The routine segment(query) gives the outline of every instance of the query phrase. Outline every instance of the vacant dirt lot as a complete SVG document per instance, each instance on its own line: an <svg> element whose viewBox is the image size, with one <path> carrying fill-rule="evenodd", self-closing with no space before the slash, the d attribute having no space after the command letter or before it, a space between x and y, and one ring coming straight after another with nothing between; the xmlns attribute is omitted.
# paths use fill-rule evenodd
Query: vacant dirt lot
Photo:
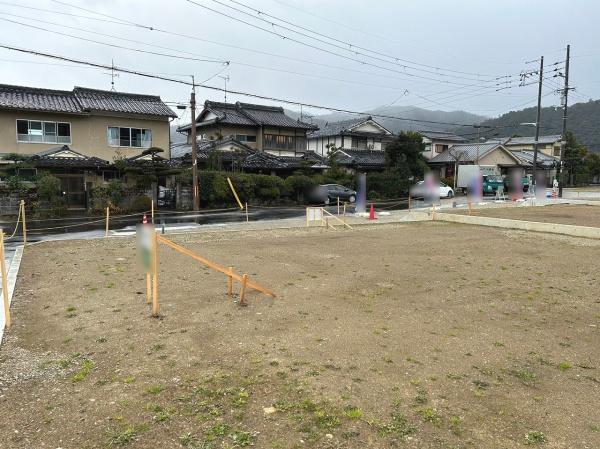
<svg viewBox="0 0 600 449"><path fill-rule="evenodd" d="M220 263L233 265L280 295L275 300L252 292L244 309L226 297L226 279L165 247L160 248L161 319L151 318L144 299L145 277L136 265L135 241L118 239L44 244L27 247L15 298L14 325L0 349L0 438L2 448L231 448L252 445L262 448L510 448L536 446L547 448L600 448L600 306L597 263L600 242L562 237L439 223L376 226L348 231L303 230L201 234L174 239Z"/></svg>
<svg viewBox="0 0 600 449"><path fill-rule="evenodd" d="M542 207L516 207L477 209L472 210L474 215L490 217L513 219L529 221L542 222L596 227L600 227L600 206L586 205L550 205ZM462 215L468 212L461 211Z"/></svg>

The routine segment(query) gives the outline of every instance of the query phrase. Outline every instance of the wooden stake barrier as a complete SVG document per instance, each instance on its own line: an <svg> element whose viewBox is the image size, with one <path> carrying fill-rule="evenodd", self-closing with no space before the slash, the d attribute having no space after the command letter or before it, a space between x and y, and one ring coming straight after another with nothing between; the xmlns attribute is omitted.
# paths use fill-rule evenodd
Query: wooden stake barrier
<svg viewBox="0 0 600 449"><path fill-rule="evenodd" d="M408 209L410 213L411 210L411 197L409 194L408 201Z"/></svg>
<svg viewBox="0 0 600 449"><path fill-rule="evenodd" d="M106 219L105 234L105 238L109 237L108 236L109 230L109 209L110 211L109 207L106 207Z"/></svg>
<svg viewBox="0 0 600 449"><path fill-rule="evenodd" d="M226 267L222 266L194 253L190 250L179 245L157 234L156 237L157 242L163 243L171 248L200 262L212 269L226 275L239 282L242 282L243 277ZM248 279L247 280L247 286L253 289L261 292L272 297L276 297L275 293Z"/></svg>
<svg viewBox="0 0 600 449"><path fill-rule="evenodd" d="M152 277L149 271L146 274L146 303L150 305L152 298Z"/></svg>
<svg viewBox="0 0 600 449"><path fill-rule="evenodd" d="M344 201L343 206L343 223L346 224L346 204Z"/></svg>
<svg viewBox="0 0 600 449"><path fill-rule="evenodd" d="M25 201L22 199L20 203L21 207L22 225L23 241L25 247L27 244L27 229L25 211Z"/></svg>
<svg viewBox="0 0 600 449"><path fill-rule="evenodd" d="M152 198L151 201L151 223L154 224L155 222L154 204L154 200Z"/></svg>
<svg viewBox="0 0 600 449"><path fill-rule="evenodd" d="M249 222L248 211L248 204L246 201L245 206L245 212L246 220L247 224Z"/></svg>
<svg viewBox="0 0 600 449"><path fill-rule="evenodd" d="M228 183L238 204L241 210L245 209L244 208L239 198L231 180L229 177L227 177Z"/></svg>
<svg viewBox="0 0 600 449"><path fill-rule="evenodd" d="M5 258L4 237L4 232L0 229L0 274L2 277L2 285L3 297L5 320L5 327L10 328L12 324L10 313L10 306L8 294L8 289L7 274Z"/></svg>
<svg viewBox="0 0 600 449"><path fill-rule="evenodd" d="M337 216L332 214L323 208L321 208L323 216L324 218L325 216L325 225L326 227L330 227L336 230L335 226L330 223L328 218L331 217L337 221L338 222L350 229L353 229L350 225L345 222L346 221L341 219Z"/></svg>
<svg viewBox="0 0 600 449"><path fill-rule="evenodd" d="M339 217L340 213L340 199L338 195L337 200L337 214Z"/></svg>
<svg viewBox="0 0 600 449"><path fill-rule="evenodd" d="M233 286L233 279L232 275L233 271L233 267L230 266L229 268L228 281L228 286L227 293L229 297L233 296L233 290L232 292Z"/></svg>
<svg viewBox="0 0 600 449"><path fill-rule="evenodd" d="M239 304L242 305L246 305L245 299L246 289L248 281L248 277L247 274L243 274L241 284L240 300Z"/></svg>

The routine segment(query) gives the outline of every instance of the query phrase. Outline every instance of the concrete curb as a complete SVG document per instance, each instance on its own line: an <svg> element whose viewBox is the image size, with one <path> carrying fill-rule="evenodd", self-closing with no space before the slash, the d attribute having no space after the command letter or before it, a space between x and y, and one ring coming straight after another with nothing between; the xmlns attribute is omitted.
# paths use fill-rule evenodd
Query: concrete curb
<svg viewBox="0 0 600 449"><path fill-rule="evenodd" d="M528 221L488 217L454 214L436 213L436 220L475 225L495 227L540 232L587 238L600 239L600 228L583 226Z"/></svg>
<svg viewBox="0 0 600 449"><path fill-rule="evenodd" d="M24 248L22 244L16 248L9 267L7 274L9 304L11 304L16 285L17 277L21 262ZM0 306L0 345L1 345L5 327L5 322L4 309Z"/></svg>

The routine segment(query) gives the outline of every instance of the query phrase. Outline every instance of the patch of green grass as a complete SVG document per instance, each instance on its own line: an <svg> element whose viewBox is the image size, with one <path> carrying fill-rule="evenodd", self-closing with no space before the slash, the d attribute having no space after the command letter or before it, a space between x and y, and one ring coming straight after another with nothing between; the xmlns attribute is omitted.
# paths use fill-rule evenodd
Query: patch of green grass
<svg viewBox="0 0 600 449"><path fill-rule="evenodd" d="M134 383L136 379L134 376L127 376L129 377L125 377L122 381L123 383L128 384Z"/></svg>
<svg viewBox="0 0 600 449"><path fill-rule="evenodd" d="M94 367L94 363L92 360L86 359L84 360L83 360L80 366L80 370L74 375L72 377L72 381L75 382L80 382L86 379L86 378L93 368Z"/></svg>
<svg viewBox="0 0 600 449"><path fill-rule="evenodd" d="M590 429L594 432L600 433L600 424L591 424L590 427Z"/></svg>
<svg viewBox="0 0 600 449"><path fill-rule="evenodd" d="M166 422L170 420L170 415L168 412L164 411L160 411L155 415L153 417L153 421L159 423Z"/></svg>
<svg viewBox="0 0 600 449"><path fill-rule="evenodd" d="M158 394L164 390L164 387L160 385L154 385L147 388L146 391L147 394Z"/></svg>
<svg viewBox="0 0 600 449"><path fill-rule="evenodd" d="M229 436L233 441L236 447L242 447L252 445L254 441L255 437L252 433L244 431L237 430L232 432Z"/></svg>
<svg viewBox="0 0 600 449"><path fill-rule="evenodd" d="M433 424L437 426L441 424L443 420L441 416L435 409L431 408L427 408L419 410L419 412L424 422L428 422Z"/></svg>
<svg viewBox="0 0 600 449"><path fill-rule="evenodd" d="M503 343L499 341L495 341L493 344L494 346L499 347L503 347L505 346L504 343Z"/></svg>
<svg viewBox="0 0 600 449"><path fill-rule="evenodd" d="M233 402L234 406L239 407L245 406L247 404L248 396L249 398L249 394L248 392L244 390L240 390L236 396L234 397Z"/></svg>
<svg viewBox="0 0 600 449"><path fill-rule="evenodd" d="M385 436L390 435L397 437L405 437L413 434L417 431L416 427L409 422L405 415L399 412L394 412L389 423L377 425L381 434Z"/></svg>
<svg viewBox="0 0 600 449"><path fill-rule="evenodd" d="M534 445L543 444L547 442L547 440L545 436L542 432L538 431L531 431L526 434L525 439L525 444L528 445Z"/></svg>
<svg viewBox="0 0 600 449"><path fill-rule="evenodd" d="M568 362L561 362L558 366L559 370L564 371L566 371L572 368L572 364L571 364Z"/></svg>
<svg viewBox="0 0 600 449"><path fill-rule="evenodd" d="M213 441L219 437L223 437L227 435L230 430L230 426L228 424L221 422L203 431L204 436L207 441Z"/></svg>
<svg viewBox="0 0 600 449"><path fill-rule="evenodd" d="M327 429L332 429L339 426L341 422L339 417L331 413L329 413L323 410L316 410L314 414L316 423L319 428L329 430Z"/></svg>
<svg viewBox="0 0 600 449"><path fill-rule="evenodd" d="M344 411L344 413L348 418L357 420L362 418L363 417L363 413L361 409L357 407L353 406L347 406Z"/></svg>
<svg viewBox="0 0 600 449"><path fill-rule="evenodd" d="M531 381L535 379L537 377L536 374L528 370L522 369L524 370L511 370L510 373L512 375L523 381Z"/></svg>
<svg viewBox="0 0 600 449"><path fill-rule="evenodd" d="M192 432L187 432L189 433L184 434L179 437L179 442L181 446L186 447L194 447L196 446L197 440L191 433Z"/></svg>
<svg viewBox="0 0 600 449"><path fill-rule="evenodd" d="M78 309L75 306L71 305L69 305L66 309L67 312L74 312Z"/></svg>
<svg viewBox="0 0 600 449"><path fill-rule="evenodd" d="M122 446L126 445L130 443L137 437L137 433L136 429L132 426L126 426L122 431L111 436L109 440L109 446Z"/></svg>

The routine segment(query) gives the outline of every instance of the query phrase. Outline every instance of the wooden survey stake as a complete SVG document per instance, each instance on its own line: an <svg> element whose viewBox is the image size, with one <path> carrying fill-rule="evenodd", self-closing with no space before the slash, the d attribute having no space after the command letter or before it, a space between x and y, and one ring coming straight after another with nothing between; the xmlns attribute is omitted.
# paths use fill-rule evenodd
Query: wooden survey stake
<svg viewBox="0 0 600 449"><path fill-rule="evenodd" d="M5 259L4 236L4 232L0 229L0 274L2 277L2 286L3 298L5 317L5 327L10 328L12 323L10 313L10 306L8 294L8 290L7 273Z"/></svg>
<svg viewBox="0 0 600 449"><path fill-rule="evenodd" d="M159 313L158 292L158 236L155 230L153 228L153 234L152 239L153 249L152 253L153 253L152 261L153 269L153 283L152 306L152 316L157 317Z"/></svg>

